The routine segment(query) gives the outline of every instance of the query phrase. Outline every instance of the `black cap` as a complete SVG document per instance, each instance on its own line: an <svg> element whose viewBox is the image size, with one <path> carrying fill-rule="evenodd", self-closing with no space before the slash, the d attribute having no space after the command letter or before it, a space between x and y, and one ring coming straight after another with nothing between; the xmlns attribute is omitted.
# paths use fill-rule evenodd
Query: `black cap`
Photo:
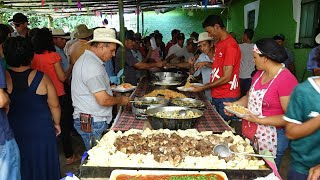
<svg viewBox="0 0 320 180"><path fill-rule="evenodd" d="M273 39L276 40L280 40L285 41L285 36L282 34L278 34L274 36Z"/></svg>
<svg viewBox="0 0 320 180"><path fill-rule="evenodd" d="M192 37L196 40L198 40L199 34L196 32L192 32L190 35L190 37Z"/></svg>
<svg viewBox="0 0 320 180"><path fill-rule="evenodd" d="M185 39L185 37L183 33L179 33L177 37L178 41L179 40Z"/></svg>
<svg viewBox="0 0 320 180"><path fill-rule="evenodd" d="M19 13L17 13L13 16L14 17L7 22L21 23L28 22L28 20L27 16L23 15L25 14Z"/></svg>

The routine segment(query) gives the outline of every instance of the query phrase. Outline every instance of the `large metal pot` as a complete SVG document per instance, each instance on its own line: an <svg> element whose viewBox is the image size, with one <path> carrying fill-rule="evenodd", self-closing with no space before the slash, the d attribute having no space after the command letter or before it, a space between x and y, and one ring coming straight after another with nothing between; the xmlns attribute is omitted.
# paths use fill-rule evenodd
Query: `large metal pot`
<svg viewBox="0 0 320 180"><path fill-rule="evenodd" d="M155 86L156 89L175 89L182 84L182 81L178 81L166 80L161 80L159 81L153 81L152 80L151 85Z"/></svg>
<svg viewBox="0 0 320 180"><path fill-rule="evenodd" d="M172 99L170 103L175 106L180 106L184 107L200 109L204 109L205 107L205 103L203 101L191 98L176 98Z"/></svg>
<svg viewBox="0 0 320 180"><path fill-rule="evenodd" d="M182 73L166 72L156 72L152 74L154 79L154 80L159 81L179 81L183 80L184 76Z"/></svg>
<svg viewBox="0 0 320 180"><path fill-rule="evenodd" d="M182 129L180 130L191 129L195 124L196 120L202 116L203 116L203 112L197 109L193 109L185 107L173 106L163 106L165 107L160 107L149 109L144 112L147 116L152 128L155 129L166 129L175 130ZM182 118L175 118L171 117L165 118L157 117L156 114L158 112L172 113L174 111L181 111L179 110L192 111L199 114L199 117L189 118L188 117Z"/></svg>
<svg viewBox="0 0 320 180"><path fill-rule="evenodd" d="M168 105L169 101L170 100L160 97L139 97L141 98L137 98L133 99L137 102L133 102L132 105L132 111L136 118L141 119L146 119L146 117L142 115L145 115L145 111L148 109L165 106Z"/></svg>

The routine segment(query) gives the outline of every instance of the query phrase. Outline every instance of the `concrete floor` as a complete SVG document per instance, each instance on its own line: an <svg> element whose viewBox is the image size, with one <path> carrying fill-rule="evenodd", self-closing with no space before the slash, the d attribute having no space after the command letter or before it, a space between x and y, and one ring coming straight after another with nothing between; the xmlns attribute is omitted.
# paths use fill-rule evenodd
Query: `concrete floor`
<svg viewBox="0 0 320 180"><path fill-rule="evenodd" d="M80 161L77 162L70 165L66 165L65 162L65 158L62 150L62 146L60 141L58 141L59 143L59 150L60 166L62 177L65 177L67 172L71 172L78 176L79 174ZM282 162L280 170L280 175L282 176L283 180L287 180L287 174L290 157L290 153L289 150L287 150L282 160ZM75 149L76 154L82 156L83 152L84 154L85 149L84 145L80 136L76 135L72 136L74 151Z"/></svg>

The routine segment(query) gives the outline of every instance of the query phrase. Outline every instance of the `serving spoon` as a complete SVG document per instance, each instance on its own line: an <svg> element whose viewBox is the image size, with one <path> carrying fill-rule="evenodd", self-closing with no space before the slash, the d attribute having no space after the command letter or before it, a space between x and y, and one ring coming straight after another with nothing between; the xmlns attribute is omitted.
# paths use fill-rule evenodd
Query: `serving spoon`
<svg viewBox="0 0 320 180"><path fill-rule="evenodd" d="M223 144L219 144L215 146L213 150L214 152L215 153L216 153L221 157L225 158L230 156L232 154L239 155L252 156L256 157L271 158L275 158L275 156L265 155L255 154L251 154L246 152L242 152L240 153L231 151L229 147L227 145Z"/></svg>

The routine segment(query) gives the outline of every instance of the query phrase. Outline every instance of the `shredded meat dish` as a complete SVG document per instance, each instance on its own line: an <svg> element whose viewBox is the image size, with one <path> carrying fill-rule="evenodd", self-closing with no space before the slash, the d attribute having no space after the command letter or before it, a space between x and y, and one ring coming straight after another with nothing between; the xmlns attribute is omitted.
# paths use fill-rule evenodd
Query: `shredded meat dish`
<svg viewBox="0 0 320 180"><path fill-rule="evenodd" d="M172 135L163 133L150 135L146 137L142 137L140 133L136 134L132 134L128 136L118 137L115 142L115 146L117 150L127 154L144 154L144 155L149 153L153 154L156 161L161 163L165 161L168 161L175 166L179 165L179 164L186 156L201 157L212 155L218 155L213 152L214 146L218 144L225 143L229 143L233 142L233 137L221 138L213 134L214 135L207 136L201 139L197 139L190 137L180 137L177 133L170 134ZM231 160L234 156L230 156L227 158L223 158L227 161ZM237 152L237 147L230 147L233 151Z"/></svg>

